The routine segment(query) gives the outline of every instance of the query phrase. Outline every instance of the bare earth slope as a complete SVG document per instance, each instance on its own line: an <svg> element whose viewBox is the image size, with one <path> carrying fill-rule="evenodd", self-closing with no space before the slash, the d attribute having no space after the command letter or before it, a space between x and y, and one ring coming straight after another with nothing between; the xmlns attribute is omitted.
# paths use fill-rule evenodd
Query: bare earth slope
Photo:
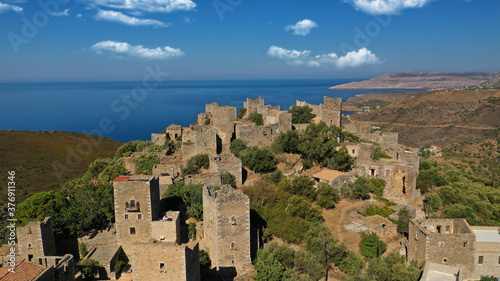
<svg viewBox="0 0 500 281"><path fill-rule="evenodd" d="M460 88L478 85L494 78L500 72L472 72L450 73L424 72L419 72L413 71L409 72L391 73L382 75L369 80L357 82L353 82L332 87L330 89L346 90L363 89L437 89Z"/></svg>

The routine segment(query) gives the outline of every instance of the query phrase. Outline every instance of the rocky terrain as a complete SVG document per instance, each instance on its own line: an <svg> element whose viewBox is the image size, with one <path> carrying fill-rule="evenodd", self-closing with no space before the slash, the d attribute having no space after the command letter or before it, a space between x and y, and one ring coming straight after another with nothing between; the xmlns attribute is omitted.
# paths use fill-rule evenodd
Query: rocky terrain
<svg viewBox="0 0 500 281"><path fill-rule="evenodd" d="M474 86L481 84L491 79L500 74L500 72L471 72L449 73L427 72L419 72L414 71L410 72L391 73L382 75L369 80L357 82L353 82L332 87L329 89L346 90L373 89L420 89L424 90L435 89L441 89L460 88Z"/></svg>

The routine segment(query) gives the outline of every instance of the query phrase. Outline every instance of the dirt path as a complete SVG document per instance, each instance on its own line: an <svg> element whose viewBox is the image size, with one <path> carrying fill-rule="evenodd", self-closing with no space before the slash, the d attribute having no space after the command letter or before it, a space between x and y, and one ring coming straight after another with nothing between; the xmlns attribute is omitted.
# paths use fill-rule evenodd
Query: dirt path
<svg viewBox="0 0 500 281"><path fill-rule="evenodd" d="M348 230L344 227L347 225L353 226L358 225L361 227L367 226L372 229L364 228L368 231L374 231L373 226L379 226L382 224L386 224L386 229L378 233L380 237L387 245L386 253L395 251L399 251L401 237L396 232L396 226L380 216L368 217L364 218L359 216L355 217L349 214L365 208L376 203L367 201L342 199L344 200L339 201L333 210L323 210L323 217L325 221L325 225L327 225L334 236L346 245L349 250L352 251L358 255L360 255L359 246L362 231L357 232Z"/></svg>
<svg viewBox="0 0 500 281"><path fill-rule="evenodd" d="M362 207L366 202L357 200L355 201L344 199L337 203L334 209L330 210L323 210L323 216L325 220L325 224L327 225L334 236L341 241L352 251L359 255L359 242L361 241L361 237L359 233L352 232L345 229L344 226L354 221L354 219L348 214L349 212Z"/></svg>

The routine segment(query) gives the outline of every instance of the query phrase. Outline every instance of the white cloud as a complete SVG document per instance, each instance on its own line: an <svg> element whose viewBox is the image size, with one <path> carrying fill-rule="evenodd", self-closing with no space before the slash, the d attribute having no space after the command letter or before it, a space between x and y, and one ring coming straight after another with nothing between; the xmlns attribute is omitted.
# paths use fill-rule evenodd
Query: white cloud
<svg viewBox="0 0 500 281"><path fill-rule="evenodd" d="M13 11L17 13L22 13L23 9L22 7L14 5L7 4L0 2L0 13L8 12L9 11Z"/></svg>
<svg viewBox="0 0 500 281"><path fill-rule="evenodd" d="M159 47L152 49L143 47L142 45L131 45L125 42L109 41L102 41L92 45L90 49L100 54L106 53L116 55L125 55L131 57L135 57L139 58L156 60L167 59L175 57L183 56L184 52L181 50L176 48L172 48L168 46L163 47Z"/></svg>
<svg viewBox="0 0 500 281"><path fill-rule="evenodd" d="M285 27L285 30L288 31L293 30L293 34L296 35L305 36L309 34L312 28L314 28L318 27L317 23L313 21L308 19L304 19L304 20L298 22L294 25L289 25Z"/></svg>
<svg viewBox="0 0 500 281"><path fill-rule="evenodd" d="M193 1L189 0L87 0L93 4L98 6L102 6L110 8L127 10L139 12L150 12L169 13L175 11L189 11L195 9L196 5Z"/></svg>
<svg viewBox="0 0 500 281"><path fill-rule="evenodd" d="M76 17L78 18L82 18L82 14L77 14Z"/></svg>
<svg viewBox="0 0 500 281"><path fill-rule="evenodd" d="M66 10L60 12L54 13L56 12L50 12L49 15L59 17L65 16L69 16L69 10L71 9L64 9Z"/></svg>
<svg viewBox="0 0 500 281"><path fill-rule="evenodd" d="M363 65L381 63L381 60L374 54L366 48L359 49L358 51L353 51L349 52L344 56L340 57L334 53L311 56L311 52L307 50L302 51L290 50L275 46L271 46L268 50L268 55L282 60L291 65L304 65L310 67L321 67L334 66L339 68L356 67Z"/></svg>
<svg viewBox="0 0 500 281"><path fill-rule="evenodd" d="M95 17L96 20L103 20L121 23L132 26L144 26L163 27L167 27L172 24L166 24L160 21L149 19L140 19L126 15L120 12L115 11L111 11L99 10Z"/></svg>
<svg viewBox="0 0 500 281"><path fill-rule="evenodd" d="M345 2L349 2L353 4L356 10L360 10L368 14L377 15L383 14L387 15L392 14L398 14L401 10L411 8L420 8L424 6L434 0L344 0Z"/></svg>

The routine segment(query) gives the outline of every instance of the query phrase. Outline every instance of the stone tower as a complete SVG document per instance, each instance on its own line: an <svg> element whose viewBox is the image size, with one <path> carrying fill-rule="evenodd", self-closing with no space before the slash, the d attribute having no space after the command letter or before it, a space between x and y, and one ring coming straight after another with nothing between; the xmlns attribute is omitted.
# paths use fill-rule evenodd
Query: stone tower
<svg viewBox="0 0 500 281"><path fill-rule="evenodd" d="M26 226L17 228L18 241L20 258L31 261L34 257L49 256L56 256L56 251L55 244L53 235L52 220L50 217L46 217L43 221L31 221Z"/></svg>
<svg viewBox="0 0 500 281"><path fill-rule="evenodd" d="M133 176L131 177L118 177L113 180L114 192L115 219L116 223L116 236L118 244L121 245L126 252L130 249L130 245L140 242L147 242L152 236L152 221L160 219L161 213L159 187L159 179L151 176Z"/></svg>
<svg viewBox="0 0 500 281"><path fill-rule="evenodd" d="M236 190L228 185L224 185L221 189L216 191L211 187L206 185L203 189L204 229L205 243L213 265L223 275L228 276L236 274L244 274L250 271L252 268L250 252L250 199L240 190Z"/></svg>

